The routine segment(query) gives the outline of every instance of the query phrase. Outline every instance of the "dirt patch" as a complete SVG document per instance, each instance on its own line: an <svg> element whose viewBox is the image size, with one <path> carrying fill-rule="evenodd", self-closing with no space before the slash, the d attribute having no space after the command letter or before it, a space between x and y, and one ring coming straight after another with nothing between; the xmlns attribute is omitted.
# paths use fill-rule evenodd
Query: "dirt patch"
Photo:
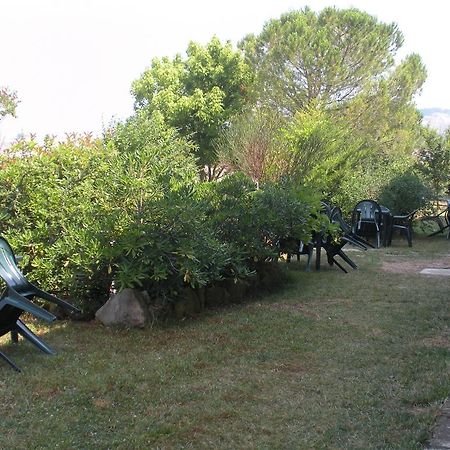
<svg viewBox="0 0 450 450"><path fill-rule="evenodd" d="M406 274L413 273L417 273L426 268L435 268L439 269L446 268L450 268L450 256L445 256L432 259L420 259L411 261L410 259L406 260L387 261L383 261L382 268L385 272Z"/></svg>
<svg viewBox="0 0 450 450"><path fill-rule="evenodd" d="M102 398L96 398L92 399L92 405L97 408L102 409L107 409L111 407L111 403L109 400Z"/></svg>
<svg viewBox="0 0 450 450"><path fill-rule="evenodd" d="M48 387L50 388L40 386L33 390L32 394L37 397L49 399L53 398L59 395L60 395L60 389L56 387Z"/></svg>

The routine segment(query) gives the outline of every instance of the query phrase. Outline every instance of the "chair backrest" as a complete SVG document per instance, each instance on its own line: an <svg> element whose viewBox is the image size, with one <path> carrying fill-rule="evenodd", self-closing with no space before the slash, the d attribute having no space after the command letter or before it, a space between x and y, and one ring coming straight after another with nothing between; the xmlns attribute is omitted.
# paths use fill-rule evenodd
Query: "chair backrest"
<svg viewBox="0 0 450 450"><path fill-rule="evenodd" d="M4 238L0 237L0 276L5 282L7 286L19 291L23 288L27 288L28 284L26 279L19 269L18 270L16 259L10 245Z"/></svg>
<svg viewBox="0 0 450 450"><path fill-rule="evenodd" d="M408 218L411 223L414 219L414 218L418 211L418 209L415 210L408 214Z"/></svg>
<svg viewBox="0 0 450 450"><path fill-rule="evenodd" d="M352 223L353 223L359 220L366 221L373 221L381 224L382 216L382 211L380 206L375 200L366 199L357 203L355 207L352 214Z"/></svg>
<svg viewBox="0 0 450 450"><path fill-rule="evenodd" d="M324 214L325 214L330 218L331 216L332 208L329 203L325 201L321 201L322 210Z"/></svg>
<svg viewBox="0 0 450 450"><path fill-rule="evenodd" d="M341 229L346 233L348 233L351 231L351 227L346 223L343 217L340 207L336 206L331 210L330 222L339 224Z"/></svg>

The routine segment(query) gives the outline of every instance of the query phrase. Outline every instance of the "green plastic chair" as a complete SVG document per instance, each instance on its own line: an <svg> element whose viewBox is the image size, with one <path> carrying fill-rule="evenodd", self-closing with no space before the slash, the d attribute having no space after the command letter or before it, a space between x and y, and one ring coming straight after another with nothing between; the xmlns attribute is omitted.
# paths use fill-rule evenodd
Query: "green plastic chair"
<svg viewBox="0 0 450 450"><path fill-rule="evenodd" d="M382 222L383 216L381 206L373 200L366 199L357 203L352 212L352 232L355 234L365 236L369 230L374 230L376 237L376 246L378 249L381 245L381 233L383 224Z"/></svg>
<svg viewBox="0 0 450 450"><path fill-rule="evenodd" d="M29 282L18 268L16 258L8 242L2 237L0 237L0 276L5 282L7 287L0 298L0 336L4 335L10 332L12 341L17 343L19 334L39 348L39 349L48 354L55 354L55 351L46 344L28 328L20 318L23 313L27 312L49 323L57 319L54 315L32 302L33 297L37 297L56 304L66 310L73 312L79 312L79 309L65 301L58 298L41 289ZM10 358L0 351L0 358L7 362L15 371L21 371Z"/></svg>
<svg viewBox="0 0 450 450"><path fill-rule="evenodd" d="M417 211L416 210L406 215L396 215L392 216L392 222L389 234L388 245L391 245L392 241L392 237L395 230L398 230L406 236L409 247L412 247L412 222Z"/></svg>

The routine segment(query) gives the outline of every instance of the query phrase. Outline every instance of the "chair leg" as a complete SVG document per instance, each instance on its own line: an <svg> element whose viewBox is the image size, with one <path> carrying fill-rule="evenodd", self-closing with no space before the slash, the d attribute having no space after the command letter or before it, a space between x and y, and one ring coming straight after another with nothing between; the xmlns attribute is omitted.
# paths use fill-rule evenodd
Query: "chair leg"
<svg viewBox="0 0 450 450"><path fill-rule="evenodd" d="M305 272L309 272L311 271L311 264L312 258L314 251L314 245L313 243L309 243L303 247L307 249L307 260Z"/></svg>
<svg viewBox="0 0 450 450"><path fill-rule="evenodd" d="M332 258L332 259L335 265L336 264L344 273L348 273L348 272L342 265L337 262L335 258Z"/></svg>
<svg viewBox="0 0 450 450"><path fill-rule="evenodd" d="M348 264L354 269L357 269L357 266L342 250L338 252L338 255Z"/></svg>
<svg viewBox="0 0 450 450"><path fill-rule="evenodd" d="M30 342L38 347L42 351L47 354L56 354L56 352L35 335L19 318L16 323L16 328L17 332Z"/></svg>
<svg viewBox="0 0 450 450"><path fill-rule="evenodd" d="M10 334L11 336L11 342L16 343L18 343L18 334L17 330L12 330Z"/></svg>
<svg viewBox="0 0 450 450"><path fill-rule="evenodd" d="M15 371L20 372L21 372L20 368L14 364L12 360L5 355L4 353L0 352L0 358L1 358L11 366Z"/></svg>
<svg viewBox="0 0 450 450"><path fill-rule="evenodd" d="M322 239L320 235L317 239L316 246L316 256L315 267L318 272L320 269L321 261L321 257Z"/></svg>
<svg viewBox="0 0 450 450"><path fill-rule="evenodd" d="M406 229L406 235L409 247L412 247L412 231L410 226L409 225Z"/></svg>

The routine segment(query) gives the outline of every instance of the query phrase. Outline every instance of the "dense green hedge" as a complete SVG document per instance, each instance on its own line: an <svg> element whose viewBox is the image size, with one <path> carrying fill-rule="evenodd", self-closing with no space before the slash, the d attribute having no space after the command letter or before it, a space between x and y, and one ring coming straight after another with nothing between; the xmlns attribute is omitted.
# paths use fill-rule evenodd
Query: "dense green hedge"
<svg viewBox="0 0 450 450"><path fill-rule="evenodd" d="M150 119L136 116L127 122L116 126L103 141L79 140L70 139L65 142L41 147L30 141L17 144L1 159L0 184L0 231L11 243L16 252L23 255L23 268L29 278L52 292L69 299L82 308L84 316L90 317L108 297L112 282L117 290L127 287L146 288L153 300L165 303L173 301L186 286L197 288L213 285L224 280L239 280L252 276L260 263L276 256L278 239L291 236L308 239L312 229L317 227L319 203L314 196L297 190L288 184L267 185L258 191L248 177L237 174L215 183L200 183L190 144L164 125L157 116Z"/></svg>
<svg viewBox="0 0 450 450"><path fill-rule="evenodd" d="M12 148L10 154L3 155L0 173L0 231L9 240L15 251L23 256L22 267L31 280L61 296L75 299L77 304L91 298L93 309L106 298L109 287L109 256L107 252L113 233L105 224L109 206L99 180L109 179L109 154L99 143L67 141L63 144L45 148L36 147L33 142L21 143Z"/></svg>

